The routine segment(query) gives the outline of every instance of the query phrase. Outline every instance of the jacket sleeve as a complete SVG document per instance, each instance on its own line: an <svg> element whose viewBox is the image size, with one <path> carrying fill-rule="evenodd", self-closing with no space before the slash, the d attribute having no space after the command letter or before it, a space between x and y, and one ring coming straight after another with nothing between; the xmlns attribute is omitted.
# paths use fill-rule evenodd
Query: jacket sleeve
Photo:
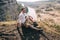
<svg viewBox="0 0 60 40"><path fill-rule="evenodd" d="M19 14L17 22L20 23L21 23L21 16L23 16Z"/></svg>

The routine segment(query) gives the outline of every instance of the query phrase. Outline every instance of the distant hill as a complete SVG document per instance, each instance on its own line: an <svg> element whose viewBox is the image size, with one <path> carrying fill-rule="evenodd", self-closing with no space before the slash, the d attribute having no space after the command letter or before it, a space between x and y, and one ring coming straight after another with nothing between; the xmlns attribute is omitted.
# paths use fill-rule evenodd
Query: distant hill
<svg viewBox="0 0 60 40"><path fill-rule="evenodd" d="M40 5L47 4L48 2L48 4L52 2L54 2L54 0L51 0L47 1L42 1L30 2L21 2L19 1L16 3L21 4L19 3L24 3L25 6L36 7Z"/></svg>
<svg viewBox="0 0 60 40"><path fill-rule="evenodd" d="M30 2L22 2L18 1L18 4L23 3L25 4L25 6L35 7L39 7L37 6L47 4L52 3L56 3L54 2L59 3L60 3L60 0L50 0L48 1L42 1Z"/></svg>

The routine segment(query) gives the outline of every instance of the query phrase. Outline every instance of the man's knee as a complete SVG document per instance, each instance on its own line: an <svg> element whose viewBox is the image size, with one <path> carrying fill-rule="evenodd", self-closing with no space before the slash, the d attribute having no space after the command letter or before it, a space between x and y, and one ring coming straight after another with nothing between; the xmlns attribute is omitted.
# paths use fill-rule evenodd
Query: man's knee
<svg viewBox="0 0 60 40"><path fill-rule="evenodd" d="M34 27L38 26L37 22L33 22Z"/></svg>

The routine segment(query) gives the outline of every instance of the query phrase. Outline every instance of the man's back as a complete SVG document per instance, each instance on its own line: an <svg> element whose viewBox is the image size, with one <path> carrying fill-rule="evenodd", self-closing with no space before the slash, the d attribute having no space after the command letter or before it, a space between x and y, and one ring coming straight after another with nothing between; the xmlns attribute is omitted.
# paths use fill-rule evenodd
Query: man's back
<svg viewBox="0 0 60 40"><path fill-rule="evenodd" d="M29 17L30 15L33 19L33 20L37 21L37 16L35 10L32 8L28 7L28 13L27 13Z"/></svg>

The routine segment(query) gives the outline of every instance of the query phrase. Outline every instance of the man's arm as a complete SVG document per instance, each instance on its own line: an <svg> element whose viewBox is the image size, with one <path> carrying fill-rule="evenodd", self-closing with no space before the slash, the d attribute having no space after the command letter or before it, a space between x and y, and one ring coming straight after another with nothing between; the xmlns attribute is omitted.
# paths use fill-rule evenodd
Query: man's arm
<svg viewBox="0 0 60 40"><path fill-rule="evenodd" d="M29 17L29 20L32 21L33 25L29 25L30 27L31 28L37 30L41 30L35 27L38 25L33 19L30 15Z"/></svg>
<svg viewBox="0 0 60 40"><path fill-rule="evenodd" d="M33 22L34 22L33 18L30 16L29 15L29 19Z"/></svg>
<svg viewBox="0 0 60 40"><path fill-rule="evenodd" d="M30 29L31 28L35 30L41 30L37 28L32 25L30 25Z"/></svg>

